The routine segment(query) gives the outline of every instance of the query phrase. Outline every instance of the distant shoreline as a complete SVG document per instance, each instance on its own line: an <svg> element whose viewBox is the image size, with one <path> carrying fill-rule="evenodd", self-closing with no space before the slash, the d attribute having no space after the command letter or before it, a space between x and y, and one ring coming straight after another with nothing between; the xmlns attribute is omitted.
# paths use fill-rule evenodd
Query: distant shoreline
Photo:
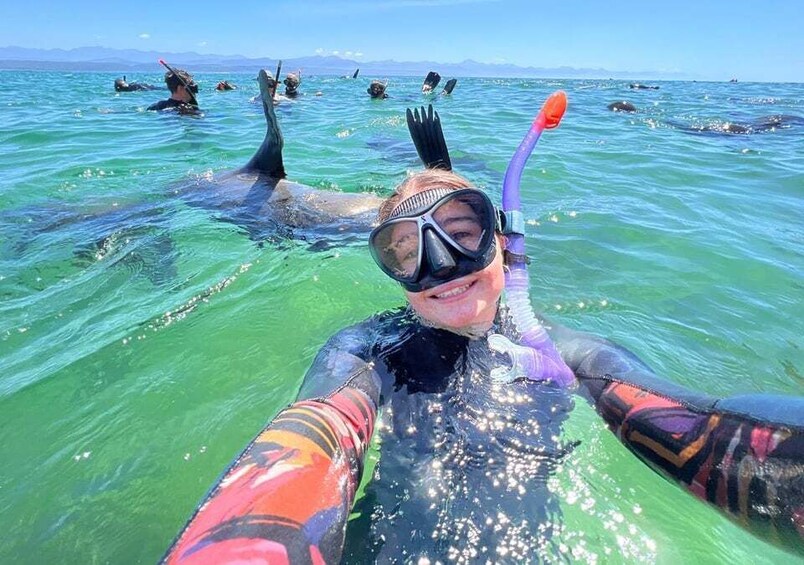
<svg viewBox="0 0 804 565"><path fill-rule="evenodd" d="M191 69L195 72L253 72L261 68L275 68L279 59L274 57L253 58L236 55L201 54L192 52L172 53L100 47L85 47L70 49L39 49L9 46L0 48L0 70L86 71L131 73L161 70L157 60L162 58L175 65ZM393 76L425 76L430 70L436 70L444 77L523 78L555 78L608 79L649 81L664 80L694 80L703 78L684 73L642 70L614 71L602 68L578 68L567 66L540 67L524 66L508 63L484 63L468 59L460 62L414 61L383 60L379 61L359 61L333 56L316 55L308 57L282 58L285 69L302 69L308 75L351 75L359 68L362 76L372 75Z"/></svg>
<svg viewBox="0 0 804 565"><path fill-rule="evenodd" d="M0 73L20 71L41 72L104 73L114 73L121 75L134 73L160 75L165 71L157 65L136 64L129 66L99 63L67 63L60 61L0 61ZM683 83L728 83L730 80L675 78L653 78L647 79L636 76L566 76L541 74L523 75L492 75L453 75L457 78L465 79L572 80L576 81L589 80L620 82ZM185 65L179 62L196 73L223 73L253 75L261 68L271 69L271 65L262 65L229 67L210 65ZM403 78L421 78L425 73L415 72L364 71L361 68L361 75ZM321 69L320 72L306 71L307 76L334 78L343 77L345 73L333 71L332 69ZM801 84L801 82L741 81L736 84ZM357 80L365 78L361 76Z"/></svg>
<svg viewBox="0 0 804 565"><path fill-rule="evenodd" d="M461 62L444 63L433 61L357 61L332 55L283 58L283 68L289 70L302 69L305 74L321 76L351 76L359 67L361 76L404 77L424 76L433 69L445 77L470 78L614 80L638 82L729 82L736 78L740 84L753 83L776 84L799 84L803 81L770 81L731 76L719 76L715 71L705 77L679 71L629 70L611 70L603 68L579 68L568 66L540 67L524 66L508 63L484 63L468 59ZM239 55L219 55L190 52L174 53L107 48L98 46L67 49L43 49L7 46L0 48L0 71L47 71L136 73L163 72L157 60L162 58L175 65L197 72L238 73L253 73L262 68L270 69L276 67L278 59L271 57L252 58Z"/></svg>
<svg viewBox="0 0 804 565"><path fill-rule="evenodd" d="M419 69L406 68L402 69L375 69L368 65L360 66L362 78L366 76L410 77L425 76L429 69L437 70L443 75L447 74L461 78L582 79L634 81L638 80L655 82L662 81L682 81L694 79L670 78L645 78L638 75L623 75L616 73L609 75L584 74L580 72L563 75L546 73L462 74L447 70L451 65L435 65L423 66ZM161 74L164 70L155 62L151 64L137 63L70 62L60 61L0 60L0 71L51 71L80 72L155 73ZM272 69L277 63L227 65L179 62L175 65L199 72L253 73L262 68ZM348 69L316 68L308 66L302 67L306 75L327 76L341 76L352 73L356 67ZM289 61L283 65L288 70L301 67Z"/></svg>

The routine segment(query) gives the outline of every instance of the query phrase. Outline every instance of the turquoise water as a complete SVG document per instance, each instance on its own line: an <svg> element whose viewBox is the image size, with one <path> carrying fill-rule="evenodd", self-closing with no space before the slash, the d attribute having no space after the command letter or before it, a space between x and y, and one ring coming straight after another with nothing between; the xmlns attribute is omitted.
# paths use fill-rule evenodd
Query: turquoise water
<svg viewBox="0 0 804 565"><path fill-rule="evenodd" d="M262 108L249 100L259 92L252 76L200 74L202 119L143 112L167 91L114 93L112 73L0 73L0 454L0 563L151 563L157 560L215 478L267 420L291 400L317 349L339 328L402 302L402 293L373 266L362 244L314 252L300 241L256 243L213 211L189 206L175 194L179 185L245 164L265 134ZM561 87L571 102L560 129L545 134L523 178L534 306L563 324L607 336L631 349L665 378L714 395L767 391L800 395L804 390L804 310L804 123L746 135L688 133L679 125L714 126L777 114L804 116L804 85L664 82L657 91L634 91L621 81L460 79L452 98L435 99L457 170L498 198L506 164L545 97ZM610 434L590 407L579 401L565 428L566 438L582 442L551 482L565 514L560 560L582 563L790 563L797 559L754 537L643 466ZM405 125L404 109L426 100L417 93L421 78L391 78L388 101L371 101L365 93L368 81L309 76L301 86L307 96L278 105L288 178L323 189L386 194L418 165ZM625 98L641 110L631 115L608 112L605 105ZM226 77L242 87L238 91L213 93L214 83ZM127 78L159 84L159 73Z"/></svg>

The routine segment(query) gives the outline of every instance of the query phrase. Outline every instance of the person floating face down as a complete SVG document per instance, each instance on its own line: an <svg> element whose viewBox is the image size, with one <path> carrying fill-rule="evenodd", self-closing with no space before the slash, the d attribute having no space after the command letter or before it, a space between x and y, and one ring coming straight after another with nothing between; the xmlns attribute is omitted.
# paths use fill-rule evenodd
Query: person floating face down
<svg viewBox="0 0 804 565"><path fill-rule="evenodd" d="M301 71L297 71L297 73L289 73L284 80L283 83L285 86L285 96L289 98L294 98L299 95L298 89L300 85L301 75Z"/></svg>
<svg viewBox="0 0 804 565"><path fill-rule="evenodd" d="M192 75L183 69L175 69L165 73L165 82L171 94L170 98L154 103L146 109L152 111L174 110L180 113L198 113L198 105L195 96L198 92L198 86L194 81Z"/></svg>
<svg viewBox="0 0 804 565"><path fill-rule="evenodd" d="M386 92L387 83L382 81L377 80L373 80L367 89L367 93L369 94L372 99L384 99L388 98L388 94Z"/></svg>
<svg viewBox="0 0 804 565"><path fill-rule="evenodd" d="M128 83L125 75L121 78L115 79L114 83L114 87L116 92L129 92L147 90L153 90L157 88L147 83Z"/></svg>
<svg viewBox="0 0 804 565"><path fill-rule="evenodd" d="M514 563L558 551L550 545L561 507L547 488L547 480L569 451L560 438L562 423L573 403L565 389L527 379L496 381L495 371L507 371L511 364L493 351L492 335L516 341L518 332L506 307L499 305L505 282L498 214L487 196L455 173L433 169L410 176L380 208L377 226L369 237L370 252L382 271L402 286L407 306L381 313L335 333L318 353L304 379L295 403L275 417L223 481L166 555L166 563L224 555L226 551L268 552L270 557L319 555L322 562L392 562L402 555L423 555L446 563L454 546L467 557L499 562L499 551L510 551ZM362 499L352 508L374 428L381 434L379 463ZM351 511L363 517L347 524Z"/></svg>
<svg viewBox="0 0 804 565"><path fill-rule="evenodd" d="M228 91L237 89L236 85L235 85L231 83L227 80L222 80L217 83L216 88L217 91Z"/></svg>

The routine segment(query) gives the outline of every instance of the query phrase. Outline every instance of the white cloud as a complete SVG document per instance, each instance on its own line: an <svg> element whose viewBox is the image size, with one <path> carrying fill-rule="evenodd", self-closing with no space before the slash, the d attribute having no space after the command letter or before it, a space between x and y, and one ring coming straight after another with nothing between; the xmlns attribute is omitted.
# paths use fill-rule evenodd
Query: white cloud
<svg viewBox="0 0 804 565"><path fill-rule="evenodd" d="M141 39L146 39L144 40L150 39L150 34L148 33L142 33L137 36Z"/></svg>
<svg viewBox="0 0 804 565"><path fill-rule="evenodd" d="M200 47L203 47L207 45L207 41L202 41L198 43L199 48Z"/></svg>
<svg viewBox="0 0 804 565"><path fill-rule="evenodd" d="M328 50L321 48L317 48L314 53L319 56L335 56L349 58L358 58L363 56L363 53L359 51L345 50L346 51L338 50Z"/></svg>

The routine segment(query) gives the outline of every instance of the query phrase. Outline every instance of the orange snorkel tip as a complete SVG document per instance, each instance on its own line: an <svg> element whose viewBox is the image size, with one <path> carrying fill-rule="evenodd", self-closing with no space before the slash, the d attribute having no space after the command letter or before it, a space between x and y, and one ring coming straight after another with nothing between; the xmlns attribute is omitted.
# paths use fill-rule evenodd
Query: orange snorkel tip
<svg viewBox="0 0 804 565"><path fill-rule="evenodd" d="M559 90L550 95L544 103L540 113L544 115L544 129L551 129L558 126L567 108L567 97L565 91Z"/></svg>

